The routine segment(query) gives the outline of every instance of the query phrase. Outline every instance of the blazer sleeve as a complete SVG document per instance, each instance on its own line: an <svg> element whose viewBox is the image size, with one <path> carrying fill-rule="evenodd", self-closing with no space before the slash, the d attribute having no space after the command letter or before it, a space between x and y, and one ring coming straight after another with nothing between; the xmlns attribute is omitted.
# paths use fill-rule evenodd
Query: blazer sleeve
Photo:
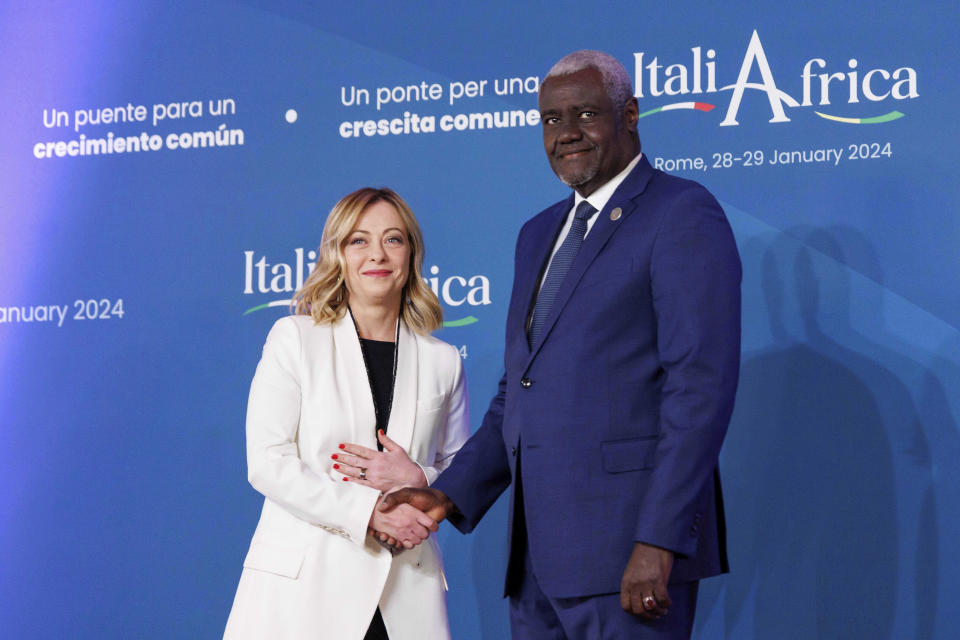
<svg viewBox="0 0 960 640"><path fill-rule="evenodd" d="M651 478L641 502L634 539L690 556L696 554L697 530L703 514L719 453L732 411L739 370L740 344L740 293L741 265L731 229L718 202L703 187L695 185L681 192L665 215L654 242L650 274L657 329L657 350L665 376L661 392L660 431Z"/></svg>
<svg viewBox="0 0 960 640"><path fill-rule="evenodd" d="M300 371L301 345L299 329L293 318L287 317L278 321L269 333L250 389L246 423L248 478L252 486L266 497L300 519L343 536L360 545L364 544L369 519L379 497L379 491L359 485L335 482L331 476L317 472L300 459L297 436L300 419L301 396Z"/></svg>
<svg viewBox="0 0 960 640"><path fill-rule="evenodd" d="M463 364L458 351L454 347L449 347L453 354L453 373L450 377L451 385L446 402L444 422L439 433L436 455L432 465L420 465L424 473L428 485L432 485L442 471L446 469L452 463L454 456L468 439L470 432L468 395Z"/></svg>

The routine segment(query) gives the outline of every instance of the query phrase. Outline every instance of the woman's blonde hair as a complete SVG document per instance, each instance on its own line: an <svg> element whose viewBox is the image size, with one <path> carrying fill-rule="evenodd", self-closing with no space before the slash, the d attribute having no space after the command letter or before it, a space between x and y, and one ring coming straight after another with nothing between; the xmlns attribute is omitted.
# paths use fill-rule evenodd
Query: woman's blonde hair
<svg viewBox="0 0 960 640"><path fill-rule="evenodd" d="M419 334L426 335L442 326L442 309L436 295L422 279L422 265L425 253L422 233L413 212L400 196L389 188L377 189L366 187L344 196L332 209L325 223L315 267L291 301L292 313L299 315L311 315L317 324L332 323L342 318L347 311L348 297L344 273L346 268L343 249L350 233L354 230L362 213L373 204L383 201L392 205L405 224L410 250L410 261L408 279L403 289L401 315L406 325Z"/></svg>

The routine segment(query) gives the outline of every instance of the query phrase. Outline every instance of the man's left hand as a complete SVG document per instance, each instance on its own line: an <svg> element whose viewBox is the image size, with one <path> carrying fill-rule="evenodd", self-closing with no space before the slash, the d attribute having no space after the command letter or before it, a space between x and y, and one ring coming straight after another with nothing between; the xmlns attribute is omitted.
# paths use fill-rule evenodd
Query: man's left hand
<svg viewBox="0 0 960 640"><path fill-rule="evenodd" d="M667 588L667 584L672 567L674 557L672 551L637 542L624 572L621 585L621 607L628 612L654 620L666 615L671 603Z"/></svg>

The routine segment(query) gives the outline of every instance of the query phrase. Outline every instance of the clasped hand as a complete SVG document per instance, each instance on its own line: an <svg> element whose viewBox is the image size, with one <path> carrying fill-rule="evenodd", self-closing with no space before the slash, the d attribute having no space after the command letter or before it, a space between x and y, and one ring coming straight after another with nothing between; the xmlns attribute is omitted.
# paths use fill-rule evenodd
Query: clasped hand
<svg viewBox="0 0 960 640"><path fill-rule="evenodd" d="M399 487L425 487L427 482L422 469L411 460L403 448L389 438L382 430L378 430L377 437L385 451L381 452L357 444L347 443L340 445L341 451L332 455L333 468L343 474L345 480L386 492ZM383 495L372 513L368 526L368 533L393 553L412 548L426 539L431 531L437 531L438 521L410 504L394 505L381 511L384 500Z"/></svg>
<svg viewBox="0 0 960 640"><path fill-rule="evenodd" d="M379 528L381 525L375 524L375 519L379 522L381 518L388 518L392 515L401 517L405 514L416 518L423 517L434 524L434 528L426 527L435 532L438 523L447 517L453 509L453 504L447 496L438 490L430 488L402 488L382 496L374 510L374 514L371 518L371 534L383 545L395 552L401 547L410 548L405 542Z"/></svg>
<svg viewBox="0 0 960 640"><path fill-rule="evenodd" d="M438 530L438 524L436 520L418 509L408 504L401 504L389 510L384 510L383 505L389 494L380 497L373 511L368 526L368 533L394 554L403 549L410 549L419 544L428 537L430 532Z"/></svg>

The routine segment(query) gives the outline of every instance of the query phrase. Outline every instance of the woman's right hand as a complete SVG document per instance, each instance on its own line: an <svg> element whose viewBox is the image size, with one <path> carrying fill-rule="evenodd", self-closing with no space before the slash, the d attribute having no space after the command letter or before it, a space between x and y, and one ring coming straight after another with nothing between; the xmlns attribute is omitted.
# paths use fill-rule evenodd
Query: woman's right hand
<svg viewBox="0 0 960 640"><path fill-rule="evenodd" d="M391 537L396 542L392 546L401 546L407 549L411 549L425 540L431 531L437 531L438 525L436 521L415 508L407 504L402 504L387 512L381 512L379 507L385 497L381 496L373 510L368 526L382 542L388 542ZM386 534L389 538L385 539L380 534Z"/></svg>
<svg viewBox="0 0 960 640"><path fill-rule="evenodd" d="M367 534L372 537L382 546L390 551L392 555L396 555L404 550L398 546L398 541L385 533L376 531L372 528L368 526L367 530Z"/></svg>

